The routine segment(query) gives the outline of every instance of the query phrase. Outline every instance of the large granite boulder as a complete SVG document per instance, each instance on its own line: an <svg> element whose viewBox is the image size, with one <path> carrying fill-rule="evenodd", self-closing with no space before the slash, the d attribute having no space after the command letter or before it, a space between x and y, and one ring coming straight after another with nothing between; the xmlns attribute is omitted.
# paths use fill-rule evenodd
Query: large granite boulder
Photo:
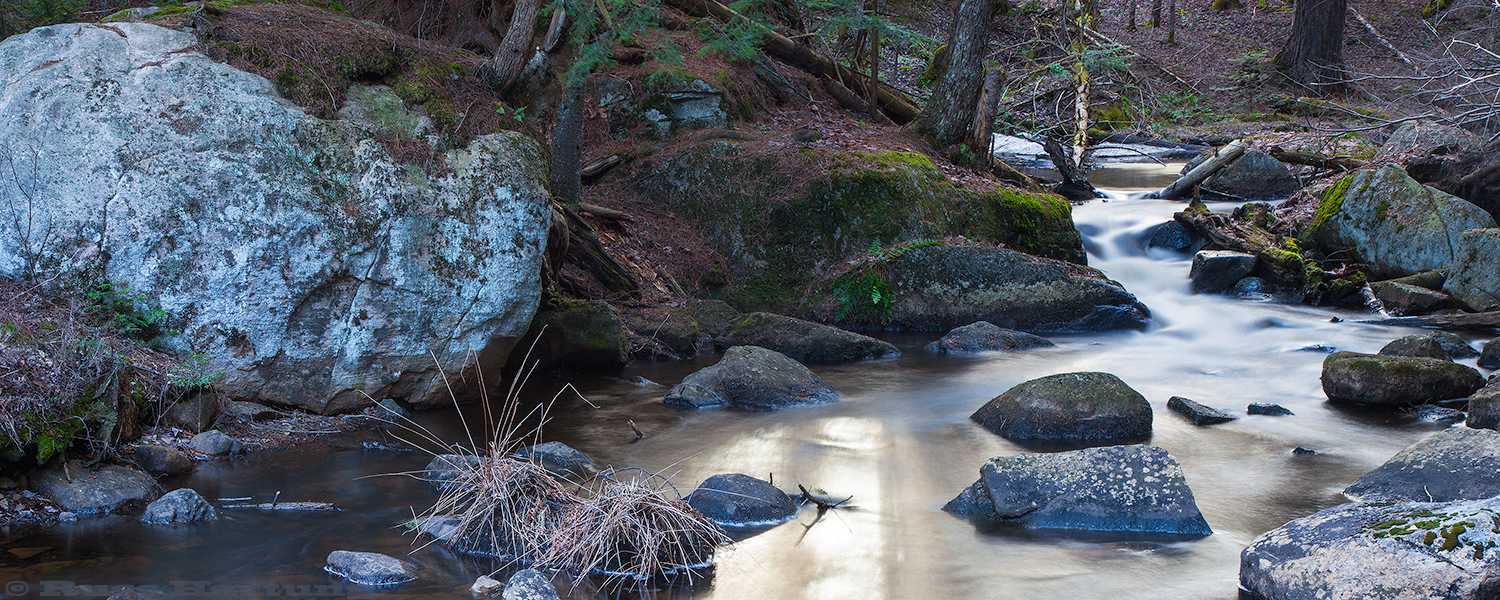
<svg viewBox="0 0 1500 600"><path fill-rule="evenodd" d="M1484 158L1483 141L1473 133L1461 128L1429 122L1410 122L1399 127L1378 150L1376 162L1399 162L1410 176L1417 181L1436 186L1443 186L1468 174Z"/></svg>
<svg viewBox="0 0 1500 600"><path fill-rule="evenodd" d="M1313 220L1300 235L1326 249L1351 250L1353 259L1367 264L1375 277L1397 277L1440 268L1453 263L1458 257L1458 243L1463 232L1471 229L1496 227L1494 218L1480 207L1414 181L1398 166L1388 165L1379 169L1359 172L1341 179L1326 191Z"/></svg>
<svg viewBox="0 0 1500 600"><path fill-rule="evenodd" d="M726 350L720 362L689 375L669 391L664 400L667 405L688 408L704 408L720 406L749 410L771 410L793 406L839 401L839 393L800 363L776 351L754 346L736 346Z"/></svg>
<svg viewBox="0 0 1500 600"><path fill-rule="evenodd" d="M1035 333L1146 329L1150 311L1121 286L1093 268L1002 249L970 247L928 246L908 251L888 263L891 303L886 327L923 331L942 331L984 320L999 327Z"/></svg>
<svg viewBox="0 0 1500 600"><path fill-rule="evenodd" d="M185 524L217 520L221 517L220 513L194 490L187 488L182 488L165 494L148 505L141 519L143 523L154 525Z"/></svg>
<svg viewBox="0 0 1500 600"><path fill-rule="evenodd" d="M1500 569L1496 569L1496 546L1500 539L1500 498L1448 503L1412 502L1396 504L1344 504L1298 519L1258 537L1241 553L1240 586L1253 597L1280 600L1350 600L1378 598L1382 600L1487 599L1500 595Z"/></svg>
<svg viewBox="0 0 1500 600"><path fill-rule="evenodd" d="M948 334L926 346L926 351L945 354L952 353L1004 352L1056 346L1050 340L1036 335L1005 329L984 321L952 329Z"/></svg>
<svg viewBox="0 0 1500 600"><path fill-rule="evenodd" d="M1365 354L1341 351L1329 355L1323 362L1321 380L1323 390L1330 400L1344 402L1375 405L1416 405L1468 396L1484 386L1485 380L1475 368L1438 358L1388 356L1381 354Z"/></svg>
<svg viewBox="0 0 1500 600"><path fill-rule="evenodd" d="M1083 372L1053 375L1021 383L993 399L971 415L971 419L993 432L1010 439L1021 440L1113 440L1139 438L1151 434L1153 417L1151 407L1144 397L1111 373Z"/></svg>
<svg viewBox="0 0 1500 600"><path fill-rule="evenodd" d="M1204 190L1251 200L1278 200L1287 198L1303 186L1284 164L1259 150L1248 150L1231 164L1220 171L1202 184Z"/></svg>
<svg viewBox="0 0 1500 600"><path fill-rule="evenodd" d="M1213 533L1199 510L1178 464L1166 450L1154 446L1130 445L1096 448L1049 454L1029 454L993 458L980 468L980 479L943 508L947 511L982 520L1014 522L1031 529L1050 529L1167 534L1206 535Z"/></svg>
<svg viewBox="0 0 1500 600"><path fill-rule="evenodd" d="M746 316L722 338L722 346L758 346L776 351L801 362L843 362L896 356L901 353L894 345L871 337L829 326L780 315L758 312Z"/></svg>
<svg viewBox="0 0 1500 600"><path fill-rule="evenodd" d="M216 62L197 52L194 35L145 23L45 26L0 42L0 147L8 148L7 164L28 177L23 188L0 186L0 204L29 207L30 236L12 227L0 227L0 276L16 277L38 272L84 273L123 285L166 313L174 335L165 344L178 354L213 356L208 372L223 371L214 384L227 398L290 405L322 413L351 412L383 397L401 397L418 406L452 403L439 372L446 372L461 400L478 396L477 380L464 371L497 368L528 325L540 294L541 259L548 226L545 153L519 131L488 135L441 155L448 170L431 172L398 163L356 123L318 120L279 96L272 82Z"/></svg>
<svg viewBox="0 0 1500 600"><path fill-rule="evenodd" d="M61 458L30 474L30 488L55 503L62 510L81 515L97 515L138 511L160 496L162 489L151 476L140 471L117 465L104 465L90 468L80 461L69 461L65 469Z"/></svg>
<svg viewBox="0 0 1500 600"><path fill-rule="evenodd" d="M1343 491L1344 495L1359 502L1432 501L1443 502L1486 498L1500 494L1500 432L1490 429L1473 429L1466 427L1453 427L1422 439L1402 450L1381 466L1363 476Z"/></svg>
<svg viewBox="0 0 1500 600"><path fill-rule="evenodd" d="M768 482L743 474L720 474L710 477L685 498L688 504L720 525L741 527L779 523L794 517L799 509L786 494Z"/></svg>
<svg viewBox="0 0 1500 600"><path fill-rule="evenodd" d="M529 350L529 359L543 366L561 365L603 369L618 369L629 362L628 340L623 322L618 310L605 301L582 302L576 301L563 301L557 306L538 311L519 347ZM510 361L518 366L521 360L528 357L518 353Z"/></svg>
<svg viewBox="0 0 1500 600"><path fill-rule="evenodd" d="M1463 304L1476 311L1486 311L1500 307L1500 270L1495 267L1500 264L1500 229L1490 228L1465 231L1458 235L1451 271L1444 283L1443 289Z"/></svg>

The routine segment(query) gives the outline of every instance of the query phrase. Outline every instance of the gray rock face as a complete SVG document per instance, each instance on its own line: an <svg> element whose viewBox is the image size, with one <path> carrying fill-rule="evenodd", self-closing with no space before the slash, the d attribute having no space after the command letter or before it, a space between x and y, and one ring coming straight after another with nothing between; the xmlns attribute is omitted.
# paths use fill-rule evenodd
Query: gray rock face
<svg viewBox="0 0 1500 600"><path fill-rule="evenodd" d="M938 353L965 353L1026 350L1030 349L1056 346L1051 341L1036 335L1001 328L986 321L982 321L951 330L942 338L927 345L926 351Z"/></svg>
<svg viewBox="0 0 1500 600"><path fill-rule="evenodd" d="M333 552L327 557L325 571L358 584L377 586L393 585L417 579L417 572L414 566L404 561L383 554L364 552L355 552L339 550Z"/></svg>
<svg viewBox="0 0 1500 600"><path fill-rule="evenodd" d="M1185 417L1195 425L1202 426L1217 424L1236 420L1238 417L1223 411L1206 406L1190 399L1177 396L1172 396L1166 405L1169 409Z"/></svg>
<svg viewBox="0 0 1500 600"><path fill-rule="evenodd" d="M856 333L795 318L757 311L743 318L724 338L724 346L758 346L779 352L795 360L806 363L824 363L853 361L897 356L901 352L892 344Z"/></svg>
<svg viewBox="0 0 1500 600"><path fill-rule="evenodd" d="M235 401L225 401L225 414L230 416L252 421L258 421L277 418L281 414L273 409L263 405L251 402Z"/></svg>
<svg viewBox="0 0 1500 600"><path fill-rule="evenodd" d="M1336 184L1324 199L1318 213L1328 217L1315 219L1304 234L1323 248L1352 249L1359 260L1369 264L1374 276L1399 276L1434 270L1453 263L1459 258L1458 243L1463 232L1470 229L1495 227L1494 218L1481 208L1463 200L1416 182L1398 166L1389 165L1377 170L1359 172Z"/></svg>
<svg viewBox="0 0 1500 600"><path fill-rule="evenodd" d="M165 494L148 505L141 519L143 523L155 525L184 524L216 520L220 518L219 512L195 491L186 487Z"/></svg>
<svg viewBox="0 0 1500 600"><path fill-rule="evenodd" d="M134 448L134 460L143 469L153 474L175 475L191 471L193 467L193 460L183 452L171 447L152 445L139 445Z"/></svg>
<svg viewBox="0 0 1500 600"><path fill-rule="evenodd" d="M1500 432L1489 429L1472 429L1465 427L1453 427L1427 437L1402 450L1381 466L1363 476L1343 491L1344 495L1358 502L1417 501L1445 502L1486 498L1500 494Z"/></svg>
<svg viewBox="0 0 1500 600"><path fill-rule="evenodd" d="M1451 272L1444 284L1444 290L1473 310L1484 311L1493 309L1500 305L1500 272L1495 267L1500 261L1500 229L1491 228L1465 231L1458 235Z"/></svg>
<svg viewBox="0 0 1500 600"><path fill-rule="evenodd" d="M477 468L483 461L482 457L470 455L444 454L434 457L425 468L423 478L428 481L431 486L440 491L447 491L450 486L464 474Z"/></svg>
<svg viewBox="0 0 1500 600"><path fill-rule="evenodd" d="M1392 281L1370 283L1370 290L1388 313L1398 316L1427 314L1435 310L1448 307L1453 305L1453 299L1446 294L1413 285Z"/></svg>
<svg viewBox="0 0 1500 600"><path fill-rule="evenodd" d="M1468 414L1466 418L1467 427L1478 429L1500 430L1500 385L1495 382L1491 382L1468 398Z"/></svg>
<svg viewBox="0 0 1500 600"><path fill-rule="evenodd" d="M516 573L507 582L501 600L558 600L559 597L555 588L548 577L539 571L532 569L526 569Z"/></svg>
<svg viewBox="0 0 1500 600"><path fill-rule="evenodd" d="M1017 522L1030 529L1046 529L1200 535L1213 533L1199 510L1177 462L1164 450L1154 446L1133 445L1096 448L1049 454L1029 454L993 458L981 468L979 481L944 508L948 511L980 519Z"/></svg>
<svg viewBox="0 0 1500 600"><path fill-rule="evenodd" d="M1324 392L1330 400L1373 405L1414 405L1468 396L1484 386L1484 378L1474 368L1453 363L1445 359L1362 354L1351 352L1335 352L1327 357L1323 363L1321 381Z"/></svg>
<svg viewBox="0 0 1500 600"><path fill-rule="evenodd" d="M145 296L169 314L178 334L168 342L177 353L214 356L210 370L225 372L214 384L232 400L255 400L328 413L356 411L374 398L403 397L416 405L450 403L432 356L454 381L474 381L453 373L497 366L529 323L540 293L540 262L548 223L545 161L540 147L519 133L487 135L445 155L451 172L441 175L399 165L354 123L317 120L279 97L271 81L214 62L191 49L198 41L190 34L141 23L58 25L7 38L1 45L0 138L18 171L34 169L34 235L25 241L11 228L0 229L0 275L17 276L33 270L95 273ZM0 200L25 203L14 186L6 186ZM455 390L466 399L478 390Z"/></svg>
<svg viewBox="0 0 1500 600"><path fill-rule="evenodd" d="M1437 341L1442 348L1452 359L1462 359L1478 357L1480 353L1471 346L1467 341L1453 333L1442 331L1435 331L1427 334Z"/></svg>
<svg viewBox="0 0 1500 600"><path fill-rule="evenodd" d="M1478 366L1488 369L1500 369L1500 337L1489 341L1484 344L1477 362Z"/></svg>
<svg viewBox="0 0 1500 600"><path fill-rule="evenodd" d="M515 452L515 457L532 460L552 473L575 475L579 477L588 477L598 472L599 468L590 456L556 440L520 449Z"/></svg>
<svg viewBox="0 0 1500 600"><path fill-rule="evenodd" d="M557 308L539 311L521 345L531 350L530 358L544 365L563 365L605 369L621 368L629 362L628 343L623 322L617 309L603 301L585 302L567 301ZM534 348L531 342L537 340Z"/></svg>
<svg viewBox="0 0 1500 600"><path fill-rule="evenodd" d="M1390 505L1348 504L1332 507L1258 536L1241 554L1240 585L1256 597L1283 600L1354 600L1372 598L1387 600L1471 599L1494 598L1500 590L1494 555L1500 524L1494 514L1500 507L1500 498L1449 503L1414 502Z"/></svg>
<svg viewBox="0 0 1500 600"><path fill-rule="evenodd" d="M680 356L692 356L697 353L700 333L699 324L689 311L679 309L659 308L653 309L633 310L621 313L625 326L637 335L655 340Z"/></svg>
<svg viewBox="0 0 1500 600"><path fill-rule="evenodd" d="M1027 381L1012 388L989 402L971 415L971 419L993 432L1010 439L1025 440L1102 440L1136 438L1148 435L1152 429L1152 411L1146 399L1114 375L1106 373L1085 372L1060 374Z"/></svg>
<svg viewBox="0 0 1500 600"><path fill-rule="evenodd" d="M51 500L64 510L80 515L94 515L131 512L142 508L161 494L161 488L152 477L142 472L121 466L109 465L88 469L79 461L69 461L66 472L60 459L29 475L30 488Z"/></svg>
<svg viewBox="0 0 1500 600"><path fill-rule="evenodd" d="M1194 257L1189 276L1192 281L1191 287L1194 293L1215 294L1228 290L1254 270L1258 259L1253 255L1238 252L1218 250L1204 250L1197 253Z"/></svg>
<svg viewBox="0 0 1500 600"><path fill-rule="evenodd" d="M664 400L667 405L688 408L705 408L719 406L749 410L771 410L793 406L839 401L838 392L798 362L776 351L754 346L736 346L726 350L720 362L691 374L669 391Z"/></svg>
<svg viewBox="0 0 1500 600"><path fill-rule="evenodd" d="M720 300L689 300L687 310L696 322L701 332L711 337L717 337L727 333L744 318L742 313Z"/></svg>
<svg viewBox="0 0 1500 600"><path fill-rule="evenodd" d="M768 482L743 474L719 474L709 478L685 498L689 505L722 526L749 526L784 522L797 514L798 508L786 494Z"/></svg>
<svg viewBox="0 0 1500 600"><path fill-rule="evenodd" d="M1181 224L1175 221L1168 221L1155 230L1148 242L1148 247L1161 248L1176 251L1185 251L1191 248L1195 241L1191 233Z"/></svg>
<svg viewBox="0 0 1500 600"><path fill-rule="evenodd" d="M1435 338L1425 335L1412 335L1399 338L1388 343L1377 352L1381 355L1400 357L1413 357L1432 358L1444 360L1451 360L1449 354Z"/></svg>
<svg viewBox="0 0 1500 600"><path fill-rule="evenodd" d="M1248 150L1239 158L1204 183L1203 188L1207 190L1250 200L1274 200L1285 199L1301 188L1301 184L1285 165L1271 156L1257 150Z"/></svg>
<svg viewBox="0 0 1500 600"><path fill-rule="evenodd" d="M212 456L223 456L240 451L243 447L241 442L217 430L212 430L195 435L189 442L190 448L199 453Z"/></svg>
<svg viewBox="0 0 1500 600"><path fill-rule="evenodd" d="M984 320L1003 328L1032 332L1098 331L1124 329L1145 329L1150 312L1119 284L1092 268L1001 249L941 246L916 248L891 261L889 266L893 301L888 324L893 327L921 331L942 331Z"/></svg>
<svg viewBox="0 0 1500 600"><path fill-rule="evenodd" d="M217 394L211 391L203 392L191 392L171 405L166 412L165 416L168 423L193 433L199 433L213 428L220 413L220 400Z"/></svg>

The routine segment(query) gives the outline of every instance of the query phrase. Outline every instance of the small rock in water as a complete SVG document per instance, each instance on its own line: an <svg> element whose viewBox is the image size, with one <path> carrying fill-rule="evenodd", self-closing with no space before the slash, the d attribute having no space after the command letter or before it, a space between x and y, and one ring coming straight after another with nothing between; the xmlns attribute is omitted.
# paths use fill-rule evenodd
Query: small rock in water
<svg viewBox="0 0 1500 600"><path fill-rule="evenodd" d="M1201 426L1210 425L1227 422L1237 419L1237 417L1223 411L1206 406L1192 400L1178 396L1172 396L1167 403L1169 409L1186 417L1196 425Z"/></svg>
<svg viewBox="0 0 1500 600"><path fill-rule="evenodd" d="M239 441L217 430L210 430L194 436L188 444L194 451L211 456L221 456L239 452L243 447Z"/></svg>
<svg viewBox="0 0 1500 600"><path fill-rule="evenodd" d="M1162 248L1175 251L1183 251L1189 249L1194 243L1192 235L1183 225L1174 220L1167 222L1156 228L1147 245L1154 248Z"/></svg>
<svg viewBox="0 0 1500 600"><path fill-rule="evenodd" d="M502 600L558 600L559 596L549 578L537 570L531 569L525 569L512 576L507 583L502 596Z"/></svg>
<svg viewBox="0 0 1500 600"><path fill-rule="evenodd" d="M77 521L78 517L75 513L68 511L64 511L57 516L59 521Z"/></svg>
<svg viewBox="0 0 1500 600"><path fill-rule="evenodd" d="M1450 408L1428 405L1423 405L1416 408L1410 415L1414 418L1421 421L1445 425L1463 422L1466 418L1466 413Z"/></svg>
<svg viewBox="0 0 1500 600"><path fill-rule="evenodd" d="M357 584L378 586L393 585L417 579L415 567L406 562L383 554L364 552L355 552L339 550L331 553L327 558L325 570Z"/></svg>
<svg viewBox="0 0 1500 600"><path fill-rule="evenodd" d="M627 380L632 384L643 387L658 386L659 384L644 377L640 376L636 376Z"/></svg>
<svg viewBox="0 0 1500 600"><path fill-rule="evenodd" d="M1002 328L986 321L979 321L972 324L952 329L942 338L927 345L925 351L937 353L968 353L1022 350L1055 346L1050 340L1035 335Z"/></svg>
<svg viewBox="0 0 1500 600"><path fill-rule="evenodd" d="M719 474L709 478L685 499L689 505L722 526L741 526L781 522L790 519L798 513L797 507L787 495L770 483L744 474Z"/></svg>
<svg viewBox="0 0 1500 600"><path fill-rule="evenodd" d="M481 575L475 581L470 588L473 595L488 596L492 596L503 590L504 584L486 575Z"/></svg>
<svg viewBox="0 0 1500 600"><path fill-rule="evenodd" d="M1192 263L1190 274L1192 292L1200 294L1218 294L1230 289L1238 281L1251 273L1255 268L1258 260L1256 256L1244 253L1229 251L1206 250L1197 252Z"/></svg>
<svg viewBox="0 0 1500 600"><path fill-rule="evenodd" d="M1293 416L1293 412L1277 404L1257 403L1253 403L1247 406L1247 414L1254 415L1281 416Z"/></svg>
<svg viewBox="0 0 1500 600"><path fill-rule="evenodd" d="M1343 322L1343 319L1335 316L1336 317L1332 317L1329 321L1331 323L1339 323Z"/></svg>
<svg viewBox="0 0 1500 600"><path fill-rule="evenodd" d="M1244 277L1235 283L1231 291L1232 294L1238 296L1264 296L1269 287L1265 279L1257 277Z"/></svg>
<svg viewBox="0 0 1500 600"><path fill-rule="evenodd" d="M1318 454L1317 451L1298 446L1291 452L1295 455L1314 455Z"/></svg>
<svg viewBox="0 0 1500 600"><path fill-rule="evenodd" d="M182 488L166 494L149 504L141 519L142 523L154 525L183 524L216 520L220 518L219 512L195 491L188 488Z"/></svg>
<svg viewBox="0 0 1500 600"><path fill-rule="evenodd" d="M1320 344L1314 344L1298 348L1293 351L1302 352L1310 352L1330 354L1338 350L1336 346Z"/></svg>

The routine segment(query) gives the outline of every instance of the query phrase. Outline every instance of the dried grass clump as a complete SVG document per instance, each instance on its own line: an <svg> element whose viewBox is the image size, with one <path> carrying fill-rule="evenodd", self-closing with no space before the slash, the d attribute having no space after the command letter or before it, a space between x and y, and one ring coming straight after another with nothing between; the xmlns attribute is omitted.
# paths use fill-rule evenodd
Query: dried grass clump
<svg viewBox="0 0 1500 600"><path fill-rule="evenodd" d="M550 532L556 529L564 515L576 508L581 499L566 488L564 483L536 463L508 458L497 450L492 452L473 469L465 470L447 486L445 491L428 514L430 519L454 519L457 530L446 540L450 547L463 552L512 558L526 562L534 562L547 551L551 540Z"/></svg>
<svg viewBox="0 0 1500 600"><path fill-rule="evenodd" d="M537 563L547 566L642 580L709 564L717 547L730 541L718 525L675 496L675 490L668 485L662 489L639 480L620 482L602 478L603 483L563 518L561 526L552 534L552 545Z"/></svg>

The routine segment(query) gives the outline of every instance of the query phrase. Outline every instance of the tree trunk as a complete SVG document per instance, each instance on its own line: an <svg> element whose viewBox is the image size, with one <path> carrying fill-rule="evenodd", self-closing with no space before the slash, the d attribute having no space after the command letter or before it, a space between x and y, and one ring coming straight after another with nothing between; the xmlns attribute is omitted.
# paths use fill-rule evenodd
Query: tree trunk
<svg viewBox="0 0 1500 600"><path fill-rule="evenodd" d="M1162 21L1161 17L1162 11L1162 0L1152 0L1151 19L1149 25L1154 28L1160 28Z"/></svg>
<svg viewBox="0 0 1500 600"><path fill-rule="evenodd" d="M1128 7L1128 18L1127 29L1133 31L1137 29L1137 10L1138 0L1129 0Z"/></svg>
<svg viewBox="0 0 1500 600"><path fill-rule="evenodd" d="M879 88L879 70L880 50L879 31L873 24L868 30L869 46L869 75L867 93L867 102L873 107L878 105L877 92ZM870 0L870 6L869 10L871 19L878 18L878 0ZM870 114L871 118L879 118L878 110Z"/></svg>
<svg viewBox="0 0 1500 600"><path fill-rule="evenodd" d="M1296 0L1289 40L1272 62L1291 80L1316 93L1340 87L1344 81L1342 55L1347 0Z"/></svg>
<svg viewBox="0 0 1500 600"><path fill-rule="evenodd" d="M988 169L994 160L991 153L993 125L999 109L999 104L1002 94L1002 87L1006 78L1004 71L997 68L990 71L985 80L979 106L964 143L971 148L978 158L979 167Z"/></svg>
<svg viewBox="0 0 1500 600"><path fill-rule="evenodd" d="M575 209L579 201L580 185L580 160L579 151L581 131L582 95L582 86L575 84L566 88L562 104L559 108L553 128L551 144L552 148L551 181L556 202L570 209Z"/></svg>
<svg viewBox="0 0 1500 600"><path fill-rule="evenodd" d="M517 0L509 26L500 46L486 70L486 83L499 94L504 94L518 79L532 53L532 43L540 0Z"/></svg>
<svg viewBox="0 0 1500 600"><path fill-rule="evenodd" d="M1178 22L1179 14L1177 6L1177 0L1170 0L1168 8L1168 34L1167 43L1170 45L1176 45L1175 33Z"/></svg>
<svg viewBox="0 0 1500 600"><path fill-rule="evenodd" d="M914 124L917 131L929 137L937 147L944 148L962 141L970 126L984 83L984 62L990 37L991 22L997 9L1002 3L996 0L962 0L957 9L948 45L948 60L947 69L918 120Z"/></svg>

